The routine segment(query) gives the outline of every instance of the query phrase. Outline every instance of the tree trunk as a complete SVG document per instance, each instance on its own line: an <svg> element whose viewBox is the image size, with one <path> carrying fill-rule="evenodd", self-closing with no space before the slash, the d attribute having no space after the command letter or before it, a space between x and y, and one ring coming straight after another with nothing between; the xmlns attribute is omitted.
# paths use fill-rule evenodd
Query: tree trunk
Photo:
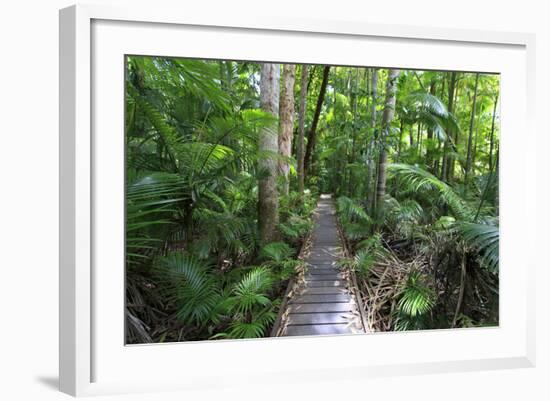
<svg viewBox="0 0 550 401"><path fill-rule="evenodd" d="M474 132L473 141L473 147L471 161L471 166L475 166L476 161L476 157L478 149L478 143L479 131L480 129L478 124L475 128Z"/></svg>
<svg viewBox="0 0 550 401"><path fill-rule="evenodd" d="M370 196L369 192L371 187L373 188L370 203L370 212L372 213L376 207L376 200L374 184L377 176L376 173L376 166L374 158L374 149L376 125L377 114L376 110L377 102L378 69L375 67L372 71L372 78L371 89L372 103L370 112L371 114L371 119L370 123L371 135L369 146L367 153L368 161L367 184L367 189L366 189L368 196Z"/></svg>
<svg viewBox="0 0 550 401"><path fill-rule="evenodd" d="M304 64L301 68L300 96L299 117L299 135L297 149L297 161L298 183L298 191L301 197L304 190L304 138L306 109L307 105L308 66Z"/></svg>
<svg viewBox="0 0 550 401"><path fill-rule="evenodd" d="M468 143L467 150L467 155L465 171L464 180L465 184L467 184L469 180L470 173L472 166L472 147L474 128L476 109L477 95L479 79L479 73L476 73L476 78L475 82L473 99L472 104L472 110L470 118L469 131Z"/></svg>
<svg viewBox="0 0 550 401"><path fill-rule="evenodd" d="M370 108L370 95L369 97L370 91L370 75L369 73L370 69L366 68L365 67L364 78L366 100L365 108L367 118ZM369 142L367 139L363 145L362 143L361 150L361 154L362 156L366 155L368 151ZM365 138L368 139L368 133Z"/></svg>
<svg viewBox="0 0 550 401"><path fill-rule="evenodd" d="M426 158L426 165L428 170L434 173L433 156L433 146L434 132L432 128L428 127L427 131L427 135ZM436 82L432 81L430 85L430 93L432 96L436 96Z"/></svg>
<svg viewBox="0 0 550 401"><path fill-rule="evenodd" d="M312 154L315 146L317 125L318 123L325 95L328 81L330 66L325 66L323 72L323 77L322 82L312 123L311 127L308 134L308 140L306 148L304 163L304 171L307 176L311 164L312 158Z"/></svg>
<svg viewBox="0 0 550 401"><path fill-rule="evenodd" d="M260 239L262 244L268 243L278 240L278 195L276 182L277 174L277 160L272 156L261 157L258 163L259 170L266 172L266 176L260 179L259 184L259 221ZM260 82L260 105L262 110L277 117L279 112L279 96L280 64L274 64L262 63ZM278 151L278 146L277 123L275 122L270 126L263 128L259 137L259 151L271 153L275 155Z"/></svg>
<svg viewBox="0 0 550 401"><path fill-rule="evenodd" d="M420 158L422 149L421 150L422 142L422 135L421 124L422 123L418 122L417 126L417 130L416 149L416 153Z"/></svg>
<svg viewBox="0 0 550 401"><path fill-rule="evenodd" d="M441 176L444 180L449 178L448 171L450 167L450 158L448 154L450 147L450 143L452 139L453 133L451 130L448 130L447 135L444 146L443 155L442 168L442 172ZM456 81L456 72L452 72L451 74L449 86L448 91L448 99L447 108L449 113L453 113L454 103L454 96Z"/></svg>
<svg viewBox="0 0 550 401"><path fill-rule="evenodd" d="M456 156L452 155L449 157L449 161L447 169L447 181L449 182L453 181L454 177L455 167L455 157ZM458 152L459 134L459 130L456 130L450 134L453 141L451 144L451 148L454 152ZM453 98L453 111L457 100L460 89L459 82L459 73L456 73L455 86L455 92Z"/></svg>
<svg viewBox="0 0 550 401"><path fill-rule="evenodd" d="M337 90L338 86L338 79L337 68L333 68L333 76L332 80L333 92L333 119L332 130L333 136L338 136L338 128L337 124L338 118L338 111L337 102L338 94ZM340 162L341 158L337 157L333 157L333 166L334 176L331 180L331 190L334 194L338 193L339 189L339 184L341 181L341 173Z"/></svg>
<svg viewBox="0 0 550 401"><path fill-rule="evenodd" d="M294 94L295 72L295 65L286 63L283 67L282 80L282 89L280 99L280 105L279 118L280 130L278 138L278 142L279 154L285 158L290 158L291 156L294 121ZM289 172L290 168L288 160L279 160L279 172L284 178L282 191L287 196L289 192Z"/></svg>
<svg viewBox="0 0 550 401"><path fill-rule="evenodd" d="M356 128L357 114L358 92L359 73L359 69L355 68L356 74L355 79L353 83L353 88L351 84L350 87L351 93L350 93L352 109L352 143L351 156L349 160L349 165L353 165L355 162L357 150L357 135ZM352 167L349 167L348 190L348 195L353 198L356 186L354 178L354 171Z"/></svg>
<svg viewBox="0 0 550 401"><path fill-rule="evenodd" d="M399 138L397 156L397 160L400 160L401 155L402 151L402 145L404 130L404 124L402 119L400 122L400 127Z"/></svg>
<svg viewBox="0 0 550 401"><path fill-rule="evenodd" d="M494 102L492 120L490 135L490 140L489 161L489 170L492 171L494 162L493 160L494 144L494 133L496 112L499 95L497 91L497 93Z"/></svg>
<svg viewBox="0 0 550 401"><path fill-rule="evenodd" d="M376 207L377 216L381 216L383 201L386 191L386 180L387 158L386 139L389 133L395 110L397 85L397 81L400 71L395 69L390 69L388 72L388 76L386 86L386 94L384 111L382 118L380 142L381 141L378 173L377 194L377 209Z"/></svg>

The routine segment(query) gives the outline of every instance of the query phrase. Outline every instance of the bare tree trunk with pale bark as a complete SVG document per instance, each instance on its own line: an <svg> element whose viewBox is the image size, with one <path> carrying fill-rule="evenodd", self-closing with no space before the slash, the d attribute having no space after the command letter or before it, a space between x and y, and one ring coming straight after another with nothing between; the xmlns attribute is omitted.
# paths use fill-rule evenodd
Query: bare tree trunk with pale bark
<svg viewBox="0 0 550 401"><path fill-rule="evenodd" d="M386 191L387 156L386 139L389 134L391 123L393 119L395 111L397 86L397 81L400 71L395 69L390 69L388 72L388 76L386 86L385 106L383 111L380 138L381 145L380 150L377 187L376 208L377 215L380 215L383 205L383 201Z"/></svg>
<svg viewBox="0 0 550 401"><path fill-rule="evenodd" d="M272 154L266 157L261 157L258 163L259 169L267 174L259 181L259 202L258 206L260 238L262 244L270 243L279 239L278 226L279 219L278 212L278 195L276 179L277 177L277 160L275 156L278 152L278 148L277 121L272 124L262 129L259 138L259 151ZM262 110L276 117L279 115L279 98L280 64L274 64L262 63L260 82L260 105Z"/></svg>
<svg viewBox="0 0 550 401"><path fill-rule="evenodd" d="M286 159L279 160L279 173L284 179L282 189L283 194L288 195L289 191L289 174L290 168L288 160L291 156L294 121L294 94L295 72L296 66L292 64L285 64L283 67L279 117L280 130L278 140L279 154Z"/></svg>

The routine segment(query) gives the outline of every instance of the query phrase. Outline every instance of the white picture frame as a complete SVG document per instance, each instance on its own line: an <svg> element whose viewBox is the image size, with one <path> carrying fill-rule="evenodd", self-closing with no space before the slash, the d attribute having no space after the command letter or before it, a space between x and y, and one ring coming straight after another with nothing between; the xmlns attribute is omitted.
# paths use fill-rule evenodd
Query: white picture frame
<svg viewBox="0 0 550 401"><path fill-rule="evenodd" d="M513 132L520 132L523 143L534 143L534 36L530 34L441 29L394 25L377 25L361 22L292 19L259 15L255 20L186 14L184 10L79 5L60 10L60 390L74 396L174 389L196 389L239 385L238 375L270 386L285 381L320 380L440 372L526 367L535 366L534 277L535 261L529 249L533 246L521 234L522 228L533 231L536 210L527 191L506 184L517 181L525 188L534 188L535 152L533 146L521 146ZM498 72L502 74L501 187L501 322L499 328L449 330L352 336L183 343L125 347L120 330L123 325L123 263L119 263L123 246L123 199L121 147L116 142L117 132L122 133L124 54L225 58L392 67ZM261 38L267 44L251 53L250 45ZM270 366L247 366L260 358L271 361ZM183 47L177 37L193 39L194 46ZM335 359L335 349L345 349L343 361ZM297 363L283 364L288 355L298 356ZM436 64L429 55L436 50L442 56ZM360 50L370 51L370 63ZM395 355L382 351L391 346ZM181 364L181 355L186 355L187 364ZM516 169L509 168L512 159ZM321 47L333 52L320 52ZM238 39L243 43L231 46Z"/></svg>

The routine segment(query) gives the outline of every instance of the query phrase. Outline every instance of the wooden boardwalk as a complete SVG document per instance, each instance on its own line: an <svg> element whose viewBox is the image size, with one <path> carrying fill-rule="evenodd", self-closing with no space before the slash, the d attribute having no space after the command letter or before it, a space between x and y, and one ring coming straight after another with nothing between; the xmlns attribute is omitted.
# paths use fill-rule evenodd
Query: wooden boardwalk
<svg viewBox="0 0 550 401"><path fill-rule="evenodd" d="M309 255L305 258L306 268L299 276L286 296L286 301L283 305L283 310L276 325L277 329L272 335L279 336L326 335L360 333L364 331L356 300L352 290L352 282L348 272L339 271L337 263L343 256L342 244L337 230L334 203L329 195L322 195L316 210L318 216L312 238L312 245Z"/></svg>

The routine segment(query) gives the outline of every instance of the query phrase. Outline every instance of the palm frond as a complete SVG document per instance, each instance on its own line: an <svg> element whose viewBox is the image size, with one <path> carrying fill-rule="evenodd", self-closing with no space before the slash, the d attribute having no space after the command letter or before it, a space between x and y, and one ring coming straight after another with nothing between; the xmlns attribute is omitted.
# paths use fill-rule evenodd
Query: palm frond
<svg viewBox="0 0 550 401"><path fill-rule="evenodd" d="M261 250L260 256L266 259L276 262L281 262L288 258L292 255L293 251L287 243L281 242L274 242L264 245Z"/></svg>
<svg viewBox="0 0 550 401"><path fill-rule="evenodd" d="M234 314L245 315L249 313L256 307L263 307L269 304L270 300L266 294L273 284L274 279L270 271L263 267L255 267L248 274L244 275L240 281L233 287L233 294L228 303L230 309Z"/></svg>
<svg viewBox="0 0 550 401"><path fill-rule="evenodd" d="M191 255L178 252L174 252L156 260L156 270L161 283L165 283L168 294L174 299L178 306L177 316L181 320L185 322L200 324L208 320L215 307L219 302L220 298L220 289L215 279L209 270L209 266L203 261Z"/></svg>
<svg viewBox="0 0 550 401"><path fill-rule="evenodd" d="M449 207L458 219L466 221L471 221L475 215L475 211L454 191L452 187L445 183L429 172L417 166L413 166L405 164L392 164L387 168L392 174L400 178L400 184L412 193L435 192L440 196L441 201Z"/></svg>
<svg viewBox="0 0 550 401"><path fill-rule="evenodd" d="M340 217L349 222L359 222L363 223L368 224L372 223L370 216L366 213L362 206L358 204L353 200L345 196L342 196L337 199L337 206Z"/></svg>
<svg viewBox="0 0 550 401"><path fill-rule="evenodd" d="M480 256L480 263L494 273L498 272L499 266L499 227L495 225L463 222L458 222L456 226L464 241L479 252Z"/></svg>

